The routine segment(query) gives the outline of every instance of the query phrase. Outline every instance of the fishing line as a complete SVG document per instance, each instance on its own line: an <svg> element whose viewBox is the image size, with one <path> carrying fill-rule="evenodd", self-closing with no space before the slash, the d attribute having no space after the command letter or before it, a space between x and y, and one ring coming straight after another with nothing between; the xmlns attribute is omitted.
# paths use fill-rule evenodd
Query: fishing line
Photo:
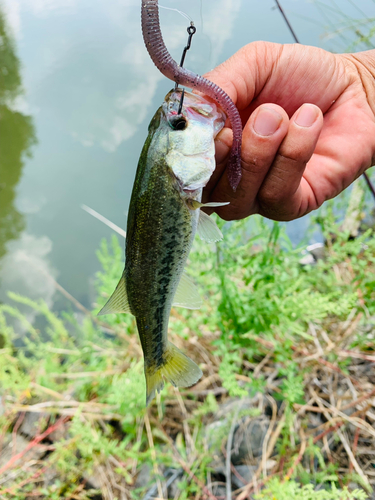
<svg viewBox="0 0 375 500"><path fill-rule="evenodd" d="M163 9L177 12L179 14L191 23L195 24L194 23L191 17L187 14L182 11L179 10L179 9L163 6L159 4L159 8L161 8Z"/></svg>
<svg viewBox="0 0 375 500"><path fill-rule="evenodd" d="M200 11L201 31L201 35L207 38L208 43L209 47L209 52L207 57L207 61L210 62L211 62L212 56L212 43L211 39L209 35L205 33L204 23L203 12L203 0L201 0L200 3ZM208 65L211 66L211 64Z"/></svg>

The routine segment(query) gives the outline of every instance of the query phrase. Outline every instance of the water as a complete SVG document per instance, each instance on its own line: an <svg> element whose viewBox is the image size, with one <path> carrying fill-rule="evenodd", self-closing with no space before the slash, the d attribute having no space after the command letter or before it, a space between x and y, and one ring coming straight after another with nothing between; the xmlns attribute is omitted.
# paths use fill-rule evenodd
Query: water
<svg viewBox="0 0 375 500"><path fill-rule="evenodd" d="M140 28L140 0L0 0L0 301L8 301L6 290L16 291L33 298L43 298L56 309L64 308L64 302L48 276L52 276L84 305L90 307L94 298L93 279L99 266L95 253L101 239L110 237L112 231L82 210L81 205L85 203L121 227L126 227L126 213L138 159L150 119L172 85L154 67L143 45ZM160 0L163 5L186 11L198 27L185 66L202 74L224 60L245 44L258 39L282 43L293 40L273 1L243 0ZM343 51L353 42L352 30L344 28L354 18L375 17L375 0L340 1L340 8L332 1L283 0L282 4L302 43L320 46L335 51ZM186 41L187 21L175 12L161 10L163 36L174 58L179 60ZM305 219L289 224L288 231L296 242L308 224ZM367 26L362 24L358 27L366 33Z"/></svg>

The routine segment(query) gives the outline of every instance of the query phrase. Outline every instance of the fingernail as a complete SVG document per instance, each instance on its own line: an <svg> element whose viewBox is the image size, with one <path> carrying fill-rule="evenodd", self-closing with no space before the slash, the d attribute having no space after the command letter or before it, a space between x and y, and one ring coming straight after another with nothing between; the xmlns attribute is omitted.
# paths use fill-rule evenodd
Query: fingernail
<svg viewBox="0 0 375 500"><path fill-rule="evenodd" d="M318 108L314 105L306 103L302 105L302 106L298 112L296 117L294 121L298 125L302 127L309 127L313 125L313 124L316 120L318 116L319 112Z"/></svg>
<svg viewBox="0 0 375 500"><path fill-rule="evenodd" d="M271 108L264 107L259 110L254 123L254 129L256 133L262 136L271 136L276 132L280 125L282 121L282 116Z"/></svg>

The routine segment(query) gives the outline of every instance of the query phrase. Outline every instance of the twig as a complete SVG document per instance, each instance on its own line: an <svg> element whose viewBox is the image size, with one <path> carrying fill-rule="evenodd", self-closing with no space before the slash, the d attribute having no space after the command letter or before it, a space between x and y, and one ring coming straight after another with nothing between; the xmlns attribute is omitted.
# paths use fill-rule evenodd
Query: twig
<svg viewBox="0 0 375 500"><path fill-rule="evenodd" d="M81 208L94 217L99 220L112 229L120 235L126 238L126 231L125 231L121 228L99 213L87 206L83 204L82 203Z"/></svg>
<svg viewBox="0 0 375 500"><path fill-rule="evenodd" d="M359 429L357 426L356 430L352 447L352 452L354 457L356 454L357 448L359 436ZM349 472L351 473L353 468L353 464L351 460L349 467Z"/></svg>
<svg viewBox="0 0 375 500"><path fill-rule="evenodd" d="M23 412L22 412L17 420L12 432L13 450L13 452L16 448L16 444L17 434L18 430L22 423L25 417L25 413Z"/></svg>
<svg viewBox="0 0 375 500"><path fill-rule="evenodd" d="M278 0L275 0L276 3L278 8L284 19L294 39L296 43L300 43L285 13Z"/></svg>
<svg viewBox="0 0 375 500"><path fill-rule="evenodd" d="M375 200L375 189L367 173L365 172L364 171L363 175L368 186Z"/></svg>
<svg viewBox="0 0 375 500"><path fill-rule="evenodd" d="M40 385L34 382L31 382L30 385L36 389L41 391L57 399L61 400L65 400L67 397L51 389Z"/></svg>
<svg viewBox="0 0 375 500"><path fill-rule="evenodd" d="M160 474L157 462L156 452L155 449L153 439L148 413L146 412L144 417L144 421L146 429L151 455L153 461L153 465L154 471L156 478L158 493L159 497L162 499L164 498L163 494L163 490L160 478Z"/></svg>
<svg viewBox="0 0 375 500"><path fill-rule="evenodd" d="M275 424L277 416L277 406L275 401L271 396L266 396L270 402L272 407L272 417L263 442L262 449L262 459L257 472L257 475L263 470L264 477L267 477L266 462L268 458L268 453L273 453L267 446Z"/></svg>
<svg viewBox="0 0 375 500"><path fill-rule="evenodd" d="M283 481L288 480L292 475L294 471L297 466L301 461L304 455L306 448L306 444L307 442L303 432L301 428L301 444L299 453L292 465L288 470L285 476Z"/></svg>
<svg viewBox="0 0 375 500"><path fill-rule="evenodd" d="M273 413L271 421L265 437L263 442L263 446L262 459L256 472L251 482L245 486L242 492L237 498L237 500L245 500L249 496L251 491L255 488L258 478L262 470L266 472L266 462L268 458L271 454L277 439L281 431L284 424L285 418L285 412L283 415L272 437L268 444L268 440L272 432L277 415L277 406L273 398L268 397L271 403L273 408ZM258 485L258 487L262 486L269 479L277 475L281 475L281 471L264 478Z"/></svg>
<svg viewBox="0 0 375 500"><path fill-rule="evenodd" d="M313 439L313 444L315 444L320 440L321 440L327 435L332 432L334 432L342 426L344 425L344 422L340 421L342 422L338 422L336 425L328 427L327 429L318 435Z"/></svg>
<svg viewBox="0 0 375 500"><path fill-rule="evenodd" d="M27 478L14 486L6 489L0 490L0 495L3 495L7 493L16 496L16 491L23 487L25 485L30 483L36 479L45 472L47 471L49 466L47 465L48 466L42 467L34 473L31 477Z"/></svg>
<svg viewBox="0 0 375 500"><path fill-rule="evenodd" d="M187 455L189 458L189 452L195 455L195 447L190 431L187 419L188 417L186 407L180 393L178 388L176 386L175 390L175 394L183 415L183 427L185 436L185 440L187 447ZM194 461L194 457L193 460L191 461Z"/></svg>
<svg viewBox="0 0 375 500"><path fill-rule="evenodd" d="M341 441L350 460L353 465L353 466L357 473L369 487L370 487L367 476L364 474L358 463L355 458L351 449L344 435L341 430L337 430L337 434L340 438Z"/></svg>
<svg viewBox="0 0 375 500"><path fill-rule="evenodd" d="M50 373L49 376L54 378L71 379L77 379L79 378L90 377L107 376L122 373L122 370L116 369L117 370L95 371L80 372L66 373Z"/></svg>
<svg viewBox="0 0 375 500"><path fill-rule="evenodd" d="M141 440L143 430L144 422L144 418L139 416L136 417L137 427L136 442L140 444ZM138 456L136 455L133 460L133 462L131 472L131 473L133 477L136 473L138 461Z"/></svg>
<svg viewBox="0 0 375 500"><path fill-rule="evenodd" d="M237 422L239 412L243 402L239 402L234 413L227 441L226 450L226 464L225 462L226 470L226 500L231 500L232 496L231 483L231 458L233 438L234 432Z"/></svg>
<svg viewBox="0 0 375 500"><path fill-rule="evenodd" d="M366 400L374 396L375 396L375 387L372 391L362 396L356 400L342 407L342 409L343 411L354 406L356 406Z"/></svg>
<svg viewBox="0 0 375 500"><path fill-rule="evenodd" d="M179 463L183 469L188 475L188 476L194 480L194 481L211 500L218 500L218 498L212 494L203 482L196 476L188 465L184 461L181 457L173 441L160 423L156 421L155 424L160 430L162 432L173 451L176 459Z"/></svg>
<svg viewBox="0 0 375 500"><path fill-rule="evenodd" d="M72 400L70 401L47 401L39 403L32 405L13 405L13 409L20 411L30 412L42 410L46 408L55 407L73 407L86 408L90 407L92 409L103 409L112 410L117 407L114 405L109 405L104 403L90 402L81 402Z"/></svg>
<svg viewBox="0 0 375 500"><path fill-rule="evenodd" d="M5 465L0 468L0 475L4 473L7 470L12 467L12 465L25 455L28 451L38 444L59 427L68 421L70 419L67 417L62 417L54 424L47 428L48 429L38 436L37 436L19 453L13 456Z"/></svg>
<svg viewBox="0 0 375 500"><path fill-rule="evenodd" d="M285 413L284 413L277 426L274 433L272 435L267 448L266 457L266 461L270 457L274 448L276 444L276 442L284 426L285 422Z"/></svg>
<svg viewBox="0 0 375 500"><path fill-rule="evenodd" d="M347 358L348 357L356 358L357 359L361 359L373 362L375 362L375 356L363 354L364 353L358 353L353 351L347 350L341 350L338 352L338 356Z"/></svg>
<svg viewBox="0 0 375 500"><path fill-rule="evenodd" d="M68 416L75 416L76 414L80 414L91 419L98 420L121 420L123 417L123 415L112 413L105 414L92 412L82 411L82 409L77 407L78 408L49 408L48 410L36 409L25 409L25 411L32 413L39 413L58 414ZM23 408L18 406L17 406L17 408Z"/></svg>

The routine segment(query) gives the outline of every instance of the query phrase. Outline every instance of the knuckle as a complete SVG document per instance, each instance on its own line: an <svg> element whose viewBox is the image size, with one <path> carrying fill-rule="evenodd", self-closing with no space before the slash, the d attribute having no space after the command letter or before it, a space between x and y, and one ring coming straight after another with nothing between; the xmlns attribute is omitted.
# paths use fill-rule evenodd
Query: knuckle
<svg viewBox="0 0 375 500"><path fill-rule="evenodd" d="M300 151L294 151L289 153L285 152L279 152L276 158L275 162L277 162L281 164L288 165L289 168L293 168L296 166L300 166L300 165L305 163L305 156L306 156L303 151L299 150Z"/></svg>
<svg viewBox="0 0 375 500"><path fill-rule="evenodd" d="M267 162L266 162L262 159L253 156L245 158L242 158L242 168L248 173L257 175L263 172L267 166Z"/></svg>
<svg viewBox="0 0 375 500"><path fill-rule="evenodd" d="M284 201L285 197L284 192L279 188L275 185L271 186L268 186L261 189L258 194L258 197L260 205L270 207L278 205L280 202Z"/></svg>

